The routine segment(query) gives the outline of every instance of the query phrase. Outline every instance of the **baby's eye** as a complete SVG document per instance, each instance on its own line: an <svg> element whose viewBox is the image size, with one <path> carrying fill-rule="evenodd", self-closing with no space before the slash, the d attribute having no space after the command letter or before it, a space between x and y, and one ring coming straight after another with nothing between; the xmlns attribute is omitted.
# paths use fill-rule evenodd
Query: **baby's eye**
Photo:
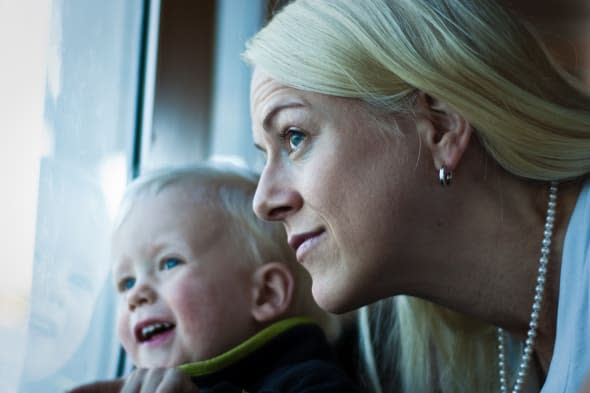
<svg viewBox="0 0 590 393"><path fill-rule="evenodd" d="M281 136L287 145L287 149L289 153L296 151L300 148L302 143L306 140L307 137L305 133L295 128L290 128L285 130Z"/></svg>
<svg viewBox="0 0 590 393"><path fill-rule="evenodd" d="M128 277L121 280L120 281L118 287L119 285L119 290L120 292L124 292L129 290L134 287L135 283L136 283L136 279L132 277Z"/></svg>
<svg viewBox="0 0 590 393"><path fill-rule="evenodd" d="M175 258L167 258L163 260L161 266L161 270L168 270L173 268L182 263L181 262L179 259Z"/></svg>

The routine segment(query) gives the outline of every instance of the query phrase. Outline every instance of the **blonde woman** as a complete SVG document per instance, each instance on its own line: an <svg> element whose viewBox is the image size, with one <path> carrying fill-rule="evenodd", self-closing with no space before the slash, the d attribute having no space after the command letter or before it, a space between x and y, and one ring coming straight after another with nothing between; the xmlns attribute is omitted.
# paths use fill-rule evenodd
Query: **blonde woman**
<svg viewBox="0 0 590 393"><path fill-rule="evenodd" d="M283 222L298 260L312 274L314 299L326 310L339 313L398 295L411 295L390 300L362 314L376 324L363 323L368 367L375 391L390 391L390 381L400 376L402 392L578 392L590 366L590 96L554 64L533 35L508 12L490 0L297 0L283 9L248 44L244 57L254 68L251 96L254 141L267 158L254 201L255 212L264 219Z"/></svg>

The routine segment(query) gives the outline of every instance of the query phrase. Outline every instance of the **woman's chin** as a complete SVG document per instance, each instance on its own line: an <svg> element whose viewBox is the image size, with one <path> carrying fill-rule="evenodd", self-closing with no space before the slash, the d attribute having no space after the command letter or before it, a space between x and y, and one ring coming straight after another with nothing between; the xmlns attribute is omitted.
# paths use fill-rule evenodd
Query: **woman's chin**
<svg viewBox="0 0 590 393"><path fill-rule="evenodd" d="M340 288L336 288L333 286L325 286L320 283L316 284L315 280L312 286L312 293L315 300L319 307L328 312L335 314L342 314L356 309L358 306L351 302L351 299L346 292L339 291Z"/></svg>

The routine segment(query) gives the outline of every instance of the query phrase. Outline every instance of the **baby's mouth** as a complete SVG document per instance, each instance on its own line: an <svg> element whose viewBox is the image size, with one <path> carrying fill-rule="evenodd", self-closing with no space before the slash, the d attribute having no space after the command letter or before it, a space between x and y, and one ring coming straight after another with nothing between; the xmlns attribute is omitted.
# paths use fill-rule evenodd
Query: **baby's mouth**
<svg viewBox="0 0 590 393"><path fill-rule="evenodd" d="M147 342L153 340L157 335L163 334L172 330L175 328L175 324L163 322L159 322L155 323L148 324L136 329L136 337L139 342Z"/></svg>
<svg viewBox="0 0 590 393"><path fill-rule="evenodd" d="M37 336L41 336L50 338L54 338L58 333L59 329L56 323L49 318L41 315L33 315L30 320L29 325L30 332L34 332Z"/></svg>

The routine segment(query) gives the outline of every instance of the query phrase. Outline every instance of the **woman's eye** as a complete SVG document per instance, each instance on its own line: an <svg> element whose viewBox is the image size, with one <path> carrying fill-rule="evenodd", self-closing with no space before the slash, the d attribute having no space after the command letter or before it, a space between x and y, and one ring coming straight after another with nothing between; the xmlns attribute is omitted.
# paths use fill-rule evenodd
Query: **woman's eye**
<svg viewBox="0 0 590 393"><path fill-rule="evenodd" d="M301 131L293 128L289 128L283 133L282 137L287 145L287 149L289 153L296 151L301 147L301 144L306 140L306 135Z"/></svg>
<svg viewBox="0 0 590 393"><path fill-rule="evenodd" d="M180 264L181 262L179 259L175 258L168 258L164 260L163 261L161 265L161 270L168 270L173 268Z"/></svg>
<svg viewBox="0 0 590 393"><path fill-rule="evenodd" d="M123 292L127 291L134 287L136 280L135 278L129 277L130 278L125 278L120 281L119 285L119 289L122 293Z"/></svg>

